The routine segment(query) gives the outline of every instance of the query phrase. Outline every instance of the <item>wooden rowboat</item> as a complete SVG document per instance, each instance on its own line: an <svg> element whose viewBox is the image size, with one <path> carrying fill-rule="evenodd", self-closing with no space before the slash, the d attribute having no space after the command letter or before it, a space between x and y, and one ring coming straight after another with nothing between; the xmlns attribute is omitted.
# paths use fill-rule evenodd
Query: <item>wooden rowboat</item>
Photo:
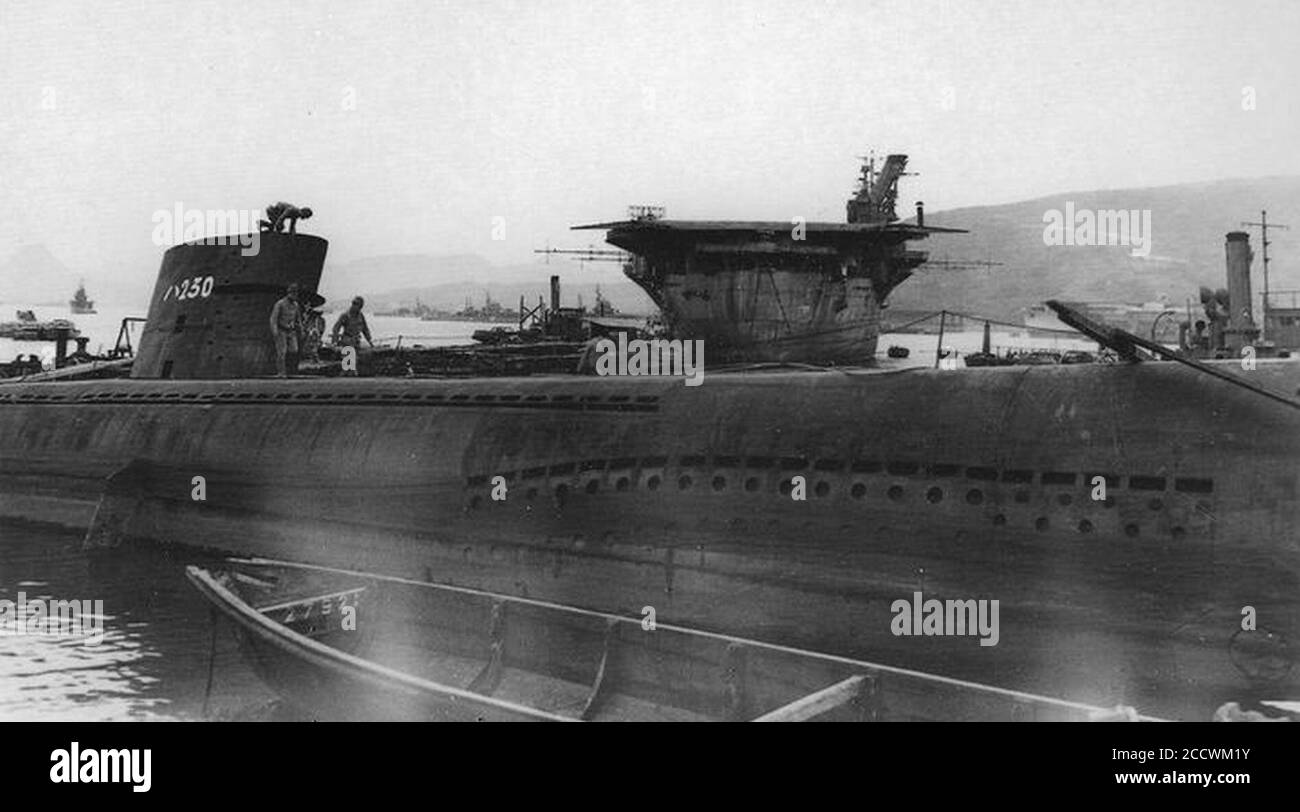
<svg viewBox="0 0 1300 812"><path fill-rule="evenodd" d="M235 622L245 656L262 678L288 702L319 719L498 721L672 720L789 721L820 720L1144 720L1128 708L1104 709L876 664L652 622L649 617L627 617L471 589L266 559L229 559L220 571L188 566L186 575L215 608Z"/></svg>

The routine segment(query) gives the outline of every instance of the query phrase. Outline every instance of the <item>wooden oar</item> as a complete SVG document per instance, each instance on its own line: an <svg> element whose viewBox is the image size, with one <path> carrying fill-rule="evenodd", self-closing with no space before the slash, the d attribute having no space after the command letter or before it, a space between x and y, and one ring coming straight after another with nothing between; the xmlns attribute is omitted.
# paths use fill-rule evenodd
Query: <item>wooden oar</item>
<svg viewBox="0 0 1300 812"><path fill-rule="evenodd" d="M1140 348L1160 358L1177 362L1203 373L1220 379L1296 409L1300 409L1300 401L1247 381L1238 376L1193 359L1182 356L1156 342L1145 339L1121 329L1093 321L1066 305L1056 300L1050 300L1044 303L1055 312L1060 320L1101 344L1116 351L1124 361L1137 362L1142 360L1136 350Z"/></svg>

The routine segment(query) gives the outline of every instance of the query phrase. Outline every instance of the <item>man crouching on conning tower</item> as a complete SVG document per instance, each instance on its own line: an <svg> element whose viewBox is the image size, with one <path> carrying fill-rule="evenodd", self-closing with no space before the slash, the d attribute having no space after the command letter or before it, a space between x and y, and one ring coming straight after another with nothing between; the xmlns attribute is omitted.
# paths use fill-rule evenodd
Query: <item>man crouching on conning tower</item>
<svg viewBox="0 0 1300 812"><path fill-rule="evenodd" d="M259 220L259 225L262 230L278 233L282 233L287 225L289 234L296 234L296 225L298 220L312 218L313 211L307 207L298 207L285 202L277 202L266 208L268 220Z"/></svg>

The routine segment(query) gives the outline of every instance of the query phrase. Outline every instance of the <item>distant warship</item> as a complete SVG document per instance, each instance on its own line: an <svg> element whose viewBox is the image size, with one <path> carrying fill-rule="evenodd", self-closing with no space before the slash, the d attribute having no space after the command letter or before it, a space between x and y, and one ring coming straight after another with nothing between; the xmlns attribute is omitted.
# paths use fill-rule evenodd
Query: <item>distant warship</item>
<svg viewBox="0 0 1300 812"><path fill-rule="evenodd" d="M79 286L73 298L68 303L73 314L95 314L94 301L88 298L85 288L83 281Z"/></svg>

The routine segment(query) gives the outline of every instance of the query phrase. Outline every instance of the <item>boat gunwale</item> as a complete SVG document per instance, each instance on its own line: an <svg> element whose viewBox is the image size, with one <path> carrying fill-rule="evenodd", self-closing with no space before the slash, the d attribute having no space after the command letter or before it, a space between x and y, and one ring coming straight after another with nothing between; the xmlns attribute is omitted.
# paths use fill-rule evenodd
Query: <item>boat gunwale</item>
<svg viewBox="0 0 1300 812"><path fill-rule="evenodd" d="M503 712L540 721L572 722L576 719L435 682L370 661L315 640L273 620L249 604L240 596L219 582L210 570L190 564L186 569L187 577L203 595L244 628L254 633L264 641L288 653L302 656L317 665L338 672L354 671L353 675L369 682L396 683L404 689L443 695L452 701L463 700L468 703L486 705Z"/></svg>
<svg viewBox="0 0 1300 812"><path fill-rule="evenodd" d="M742 646L850 668L854 673L875 676L884 674L988 697L996 697L1015 703L1083 714L1090 718L1115 712L1115 708L1107 708L984 684L878 663L665 623L656 622L655 629L673 632L689 637L710 639L731 646ZM519 604L613 623L642 625L643 618L626 616L530 598L507 595L469 587L435 583L393 575L372 573L314 564L261 557L230 557L225 560L232 564L298 569L462 594L494 601ZM1158 722L1166 720L1137 713L1135 721ZM305 637L309 641L332 651L336 650ZM279 626L274 621L264 618L267 623ZM368 663L352 654L346 656ZM469 693L473 698L484 695ZM576 721L567 717L560 717L567 721Z"/></svg>

